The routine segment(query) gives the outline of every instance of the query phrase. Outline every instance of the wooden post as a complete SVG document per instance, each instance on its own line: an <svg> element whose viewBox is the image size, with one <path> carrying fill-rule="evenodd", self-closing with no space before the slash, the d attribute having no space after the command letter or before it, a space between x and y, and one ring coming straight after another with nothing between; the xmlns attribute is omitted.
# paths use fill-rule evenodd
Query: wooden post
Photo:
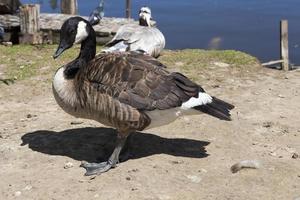
<svg viewBox="0 0 300 200"><path fill-rule="evenodd" d="M78 10L78 7L77 0L61 0L61 13L66 14L76 15Z"/></svg>
<svg viewBox="0 0 300 200"><path fill-rule="evenodd" d="M21 31L20 36L20 43L38 44L42 43L42 38L40 32L39 18L40 12L40 5L38 4L25 4L27 5L20 6L20 27Z"/></svg>
<svg viewBox="0 0 300 200"><path fill-rule="evenodd" d="M281 41L281 59L283 60L282 65L282 69L286 71L290 70L289 69L289 60L288 37L288 21L286 20L281 20L281 33L280 37Z"/></svg>
<svg viewBox="0 0 300 200"><path fill-rule="evenodd" d="M126 0L126 18L130 19L131 17L131 0Z"/></svg>

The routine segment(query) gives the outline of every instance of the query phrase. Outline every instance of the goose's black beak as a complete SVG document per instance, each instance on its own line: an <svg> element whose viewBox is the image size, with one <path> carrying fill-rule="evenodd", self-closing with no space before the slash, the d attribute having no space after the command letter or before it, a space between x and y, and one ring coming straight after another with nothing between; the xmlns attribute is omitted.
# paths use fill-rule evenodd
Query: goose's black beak
<svg viewBox="0 0 300 200"><path fill-rule="evenodd" d="M68 50L68 47L66 46L59 45L59 46L56 51L54 55L53 56L54 60L55 59L61 55L67 48Z"/></svg>

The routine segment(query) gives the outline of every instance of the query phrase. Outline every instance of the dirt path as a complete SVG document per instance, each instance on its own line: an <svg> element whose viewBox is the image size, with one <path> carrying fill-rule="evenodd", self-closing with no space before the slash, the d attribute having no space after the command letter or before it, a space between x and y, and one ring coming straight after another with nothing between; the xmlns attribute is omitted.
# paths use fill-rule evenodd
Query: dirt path
<svg viewBox="0 0 300 200"><path fill-rule="evenodd" d="M230 199L239 200L264 199L293 200L300 196L300 158L296 158L300 151L300 71L284 72L267 69L260 69L255 73L242 73L237 77L228 69L226 75L222 75L224 68L215 68L214 73L221 77L203 81L208 92L236 104L232 122L225 122L203 115L182 118L169 125L133 135L132 140L132 158L120 164L117 168L97 177L84 177L84 169L79 167L81 160L98 161L107 158L113 148L115 133L113 129L104 127L96 122L74 118L64 113L55 103L49 82L43 82L43 78L33 78L8 86L0 83L0 159L0 199L111 199L159 199L163 200L174 199ZM258 160L262 166L258 169L245 169L235 174L230 173L230 166L242 160Z"/></svg>

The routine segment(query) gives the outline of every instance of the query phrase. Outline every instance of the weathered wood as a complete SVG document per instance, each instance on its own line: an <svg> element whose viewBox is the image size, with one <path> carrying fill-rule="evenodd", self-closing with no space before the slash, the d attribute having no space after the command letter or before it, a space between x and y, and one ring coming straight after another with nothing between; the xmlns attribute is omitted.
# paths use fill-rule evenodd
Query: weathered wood
<svg viewBox="0 0 300 200"><path fill-rule="evenodd" d="M126 0L126 18L129 18L127 19L131 18L131 0Z"/></svg>
<svg viewBox="0 0 300 200"><path fill-rule="evenodd" d="M271 61L264 63L262 63L262 66L267 66L276 64L283 63L283 60L274 60L276 61Z"/></svg>
<svg viewBox="0 0 300 200"><path fill-rule="evenodd" d="M16 13L17 10L21 4L19 0L0 0L0 14L11 14Z"/></svg>
<svg viewBox="0 0 300 200"><path fill-rule="evenodd" d="M22 43L37 44L42 43L42 39L40 33L39 14L40 16L40 5L38 4L27 4L20 7L20 31L21 29L20 38L20 43Z"/></svg>
<svg viewBox="0 0 300 200"><path fill-rule="evenodd" d="M39 31L40 29L39 21L40 9L40 5L38 4L27 4L20 7L20 23L21 33L28 33L33 34Z"/></svg>
<svg viewBox="0 0 300 200"><path fill-rule="evenodd" d="M61 0L61 13L66 14L76 15L78 10L78 5L77 0Z"/></svg>
<svg viewBox="0 0 300 200"><path fill-rule="evenodd" d="M40 29L42 33L43 39L43 43L55 43L59 42L59 32L64 21L73 16L74 15L60 14L40 13L39 23ZM116 33L120 26L127 24L138 24L138 21L134 21L133 19L119 18L110 18L104 17L101 21L101 23L93 27L96 33L97 40L97 44L101 44L102 45L108 42ZM0 15L0 23L2 23L6 31L19 33L20 24L20 20L19 16L9 15ZM88 16L82 16L83 18L88 19ZM12 42L15 43L17 42Z"/></svg>
<svg viewBox="0 0 300 200"><path fill-rule="evenodd" d="M282 65L282 69L286 71L290 70L289 69L289 57L288 40L288 21L286 20L281 20L281 33L280 37L281 41L281 59L283 60Z"/></svg>

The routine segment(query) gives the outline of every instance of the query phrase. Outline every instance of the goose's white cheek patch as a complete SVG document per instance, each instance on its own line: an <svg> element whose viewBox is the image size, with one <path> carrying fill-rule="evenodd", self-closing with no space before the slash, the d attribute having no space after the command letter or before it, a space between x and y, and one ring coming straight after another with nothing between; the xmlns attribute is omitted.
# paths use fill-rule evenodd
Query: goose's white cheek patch
<svg viewBox="0 0 300 200"><path fill-rule="evenodd" d="M88 34L86 28L87 24L83 21L80 21L78 24L77 30L77 34L76 35L74 44L76 44L80 43L88 37Z"/></svg>

